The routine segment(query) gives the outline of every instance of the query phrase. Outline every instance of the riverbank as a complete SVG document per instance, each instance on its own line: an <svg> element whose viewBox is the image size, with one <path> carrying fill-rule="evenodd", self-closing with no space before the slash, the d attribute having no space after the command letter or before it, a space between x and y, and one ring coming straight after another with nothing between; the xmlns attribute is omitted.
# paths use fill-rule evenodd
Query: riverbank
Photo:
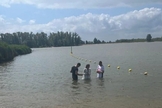
<svg viewBox="0 0 162 108"><path fill-rule="evenodd" d="M10 45L6 43L2 42L0 42L0 63L1 63L13 60L13 58L19 55L22 55L31 53L32 51L28 46L22 45Z"/></svg>

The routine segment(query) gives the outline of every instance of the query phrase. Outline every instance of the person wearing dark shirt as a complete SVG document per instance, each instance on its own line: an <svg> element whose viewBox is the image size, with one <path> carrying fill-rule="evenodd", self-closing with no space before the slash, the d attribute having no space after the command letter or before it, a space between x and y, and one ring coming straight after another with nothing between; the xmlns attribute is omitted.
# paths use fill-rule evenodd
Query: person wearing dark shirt
<svg viewBox="0 0 162 108"><path fill-rule="evenodd" d="M74 66L73 65L70 72L72 73L72 79L74 80L78 80L78 76L82 76L84 74L79 74L78 72L78 68L82 65L80 63L76 63L78 64Z"/></svg>

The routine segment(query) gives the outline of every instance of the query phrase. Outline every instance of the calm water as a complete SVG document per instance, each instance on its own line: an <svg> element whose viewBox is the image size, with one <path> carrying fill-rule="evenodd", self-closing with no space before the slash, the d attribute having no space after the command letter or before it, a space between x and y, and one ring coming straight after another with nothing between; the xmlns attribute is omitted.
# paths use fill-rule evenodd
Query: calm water
<svg viewBox="0 0 162 108"><path fill-rule="evenodd" d="M115 44L93 45L88 45L76 47L73 47L73 53L74 57L70 55L71 49L70 47L48 48L40 48L33 49L33 53L25 55L16 57L13 61L6 63L0 65L0 107L4 107L11 108L15 107L54 108L96 108L100 107L105 108L143 108L162 107L161 101L162 101L162 43L158 42L152 43L131 43ZM86 64L90 63L92 71L91 81L87 81L81 80L80 76L78 82L73 82L71 78L70 70L71 66L75 65L78 61L82 64L79 69L80 73L81 73ZM97 79L95 71L99 60L102 60L105 67L105 73L103 79ZM148 75L143 75L144 72L148 72ZM133 72L127 72L131 68ZM120 69L117 69L117 66L120 66ZM106 66L110 63L110 67ZM81 58L83 59L78 59L77 57Z"/></svg>

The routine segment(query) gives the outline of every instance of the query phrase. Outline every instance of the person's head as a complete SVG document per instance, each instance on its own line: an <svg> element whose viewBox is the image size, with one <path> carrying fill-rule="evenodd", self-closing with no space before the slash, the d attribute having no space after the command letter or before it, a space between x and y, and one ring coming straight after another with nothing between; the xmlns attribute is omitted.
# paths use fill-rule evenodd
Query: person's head
<svg viewBox="0 0 162 108"><path fill-rule="evenodd" d="M90 64L87 64L86 67L88 70L90 68Z"/></svg>
<svg viewBox="0 0 162 108"><path fill-rule="evenodd" d="M81 65L81 63L77 63L77 67L80 67Z"/></svg>
<svg viewBox="0 0 162 108"><path fill-rule="evenodd" d="M99 61L99 65L102 66L102 61Z"/></svg>

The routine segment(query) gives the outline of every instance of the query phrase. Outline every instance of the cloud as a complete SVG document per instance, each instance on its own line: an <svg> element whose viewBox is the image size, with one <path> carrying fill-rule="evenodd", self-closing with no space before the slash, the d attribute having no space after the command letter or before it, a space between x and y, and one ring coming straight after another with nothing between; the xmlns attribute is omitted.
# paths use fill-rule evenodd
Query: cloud
<svg viewBox="0 0 162 108"><path fill-rule="evenodd" d="M29 24L34 24L35 22L35 20L31 20L30 19Z"/></svg>
<svg viewBox="0 0 162 108"><path fill-rule="evenodd" d="M0 5L6 7L10 7L10 5L9 0L1 0L0 3Z"/></svg>
<svg viewBox="0 0 162 108"><path fill-rule="evenodd" d="M149 33L150 33L157 36L161 36L162 26L162 10L159 8L143 8L145 9L131 11L131 12L115 16L111 16L107 14L93 14L91 13L83 14L79 16L75 16L67 17L60 19L55 19L47 23L43 24L37 24L33 23L36 21L32 20L28 21L33 24L22 25L9 23L4 17L0 16L0 31L1 33L8 32L15 32L19 31L26 32L24 31L33 32L40 32L42 31L48 33L50 32L65 31L77 32L83 39L93 39L94 37L98 37L102 39L110 40L114 40L124 38L137 38L144 37Z"/></svg>
<svg viewBox="0 0 162 108"><path fill-rule="evenodd" d="M9 22L5 20L5 16L4 15L0 15L0 27L1 25L0 29L1 28L7 27L5 26L9 24Z"/></svg>
<svg viewBox="0 0 162 108"><path fill-rule="evenodd" d="M0 22L2 23L4 20L3 16L1 14L0 16Z"/></svg>
<svg viewBox="0 0 162 108"><path fill-rule="evenodd" d="M21 20L23 19L17 17L16 21L21 24L21 23L25 22L25 20Z"/></svg>
<svg viewBox="0 0 162 108"><path fill-rule="evenodd" d="M102 0L102 3L101 0L87 0L89 1L85 0L47 0L49 1L45 0L1 0L0 3L1 7L2 6L10 7L10 5L15 4L25 4L34 5L40 8L44 8L57 9L74 8L82 8L80 9L87 8L104 8L119 7L132 6L146 4L152 4L156 3L157 4L161 3L162 5L162 0L119 0L121 1L117 0Z"/></svg>

